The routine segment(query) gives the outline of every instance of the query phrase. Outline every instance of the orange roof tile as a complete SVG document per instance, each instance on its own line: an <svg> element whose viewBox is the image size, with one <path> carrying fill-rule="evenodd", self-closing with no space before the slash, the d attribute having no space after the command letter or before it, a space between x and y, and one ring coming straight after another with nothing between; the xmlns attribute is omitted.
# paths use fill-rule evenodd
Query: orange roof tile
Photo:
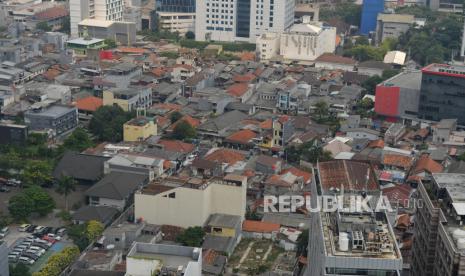
<svg viewBox="0 0 465 276"><path fill-rule="evenodd" d="M260 123L260 128L265 129L271 129L272 127L272 119L268 119Z"/></svg>
<svg viewBox="0 0 465 276"><path fill-rule="evenodd" d="M203 158L209 161L213 161L219 163L226 163L232 165L238 162L238 161L242 161L245 160L245 155L235 150L223 148L216 150Z"/></svg>
<svg viewBox="0 0 465 276"><path fill-rule="evenodd" d="M245 94L248 90L249 88L247 83L237 83L228 87L227 92L232 96L236 97L240 97Z"/></svg>
<svg viewBox="0 0 465 276"><path fill-rule="evenodd" d="M255 80L256 76L250 73L243 75L236 75L233 77L233 81L236 82L250 82L254 80Z"/></svg>
<svg viewBox="0 0 465 276"><path fill-rule="evenodd" d="M242 228L243 231L250 232L265 233L278 232L280 229L280 224L273 223L260 221L245 220L243 223Z"/></svg>
<svg viewBox="0 0 465 276"><path fill-rule="evenodd" d="M170 119L166 117L160 116L159 115L156 119L157 125L163 128L164 127L165 127L170 124Z"/></svg>
<svg viewBox="0 0 465 276"><path fill-rule="evenodd" d="M240 130L232 134L226 138L226 142L227 141L244 144L248 144L253 138L257 137L257 134L251 130L247 129L243 129L245 130Z"/></svg>
<svg viewBox="0 0 465 276"><path fill-rule="evenodd" d="M384 148L385 143L384 142L382 139L378 139L378 140L371 141L368 145L369 148Z"/></svg>
<svg viewBox="0 0 465 276"><path fill-rule="evenodd" d="M187 143L177 140L160 140L158 143L158 144L163 146L165 150L171 151L175 152L188 153L192 152L194 149L194 145L189 143Z"/></svg>
<svg viewBox="0 0 465 276"><path fill-rule="evenodd" d="M146 50L141 48L133 47L119 47L117 50L120 52L124 53L135 54L142 54L146 52Z"/></svg>
<svg viewBox="0 0 465 276"><path fill-rule="evenodd" d="M56 6L37 13L34 16L33 14L33 18L36 20L39 20L46 21L63 17L67 16L69 13L67 9L65 7L61 6Z"/></svg>
<svg viewBox="0 0 465 276"><path fill-rule="evenodd" d="M167 103L157 103L159 104L154 104L152 107L155 109L162 109L172 111L180 111L182 108L182 106L177 104Z"/></svg>
<svg viewBox="0 0 465 276"><path fill-rule="evenodd" d="M285 174L289 172L296 176L303 177L305 183L307 183L311 180L312 176L312 174L308 172L306 172L297 168L293 167L291 167L291 168L283 170L281 173L281 174Z"/></svg>
<svg viewBox="0 0 465 276"><path fill-rule="evenodd" d="M405 169L407 169L411 167L413 162L413 160L410 156L406 156L397 154L385 154L383 160L383 164L392 166L401 167Z"/></svg>
<svg viewBox="0 0 465 276"><path fill-rule="evenodd" d="M188 123L193 127L195 128L200 125L200 120L194 118L188 115L184 115L184 116L174 123L168 128L168 131L173 131L174 129L180 122L184 121Z"/></svg>
<svg viewBox="0 0 465 276"><path fill-rule="evenodd" d="M153 68L151 71L151 73L157 77L162 77L167 73L164 69L160 68Z"/></svg>
<svg viewBox="0 0 465 276"><path fill-rule="evenodd" d="M413 170L413 174L417 174L422 172L425 171L429 173L441 173L443 170L443 166L437 162L433 160L426 154L423 154L418 160L415 165Z"/></svg>
<svg viewBox="0 0 465 276"><path fill-rule="evenodd" d="M100 98L92 96L84 98L77 100L75 105L78 109L79 110L89 111L93 112L103 105L103 100Z"/></svg>
<svg viewBox="0 0 465 276"><path fill-rule="evenodd" d="M253 52L243 52L240 57L241 61L254 61L255 59L255 53Z"/></svg>

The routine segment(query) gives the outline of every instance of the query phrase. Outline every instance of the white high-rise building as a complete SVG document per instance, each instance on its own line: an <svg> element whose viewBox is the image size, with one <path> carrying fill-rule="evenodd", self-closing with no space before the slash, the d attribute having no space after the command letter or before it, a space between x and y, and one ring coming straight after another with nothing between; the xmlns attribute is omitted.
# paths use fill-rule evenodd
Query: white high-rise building
<svg viewBox="0 0 465 276"><path fill-rule="evenodd" d="M71 36L74 37L78 37L78 23L85 19L91 19L111 21L123 21L123 16L124 0L70 0L70 14Z"/></svg>
<svg viewBox="0 0 465 276"><path fill-rule="evenodd" d="M274 32L280 33L288 29L293 24L295 5L295 0L197 0L196 5L196 39L202 41L208 40L225 41L243 41L255 43L257 38L265 33Z"/></svg>

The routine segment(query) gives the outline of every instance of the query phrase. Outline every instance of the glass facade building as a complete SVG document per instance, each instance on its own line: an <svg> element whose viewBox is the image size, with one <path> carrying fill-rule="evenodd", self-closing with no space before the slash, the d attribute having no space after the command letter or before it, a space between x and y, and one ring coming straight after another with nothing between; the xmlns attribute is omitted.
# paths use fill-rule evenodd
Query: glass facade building
<svg viewBox="0 0 465 276"><path fill-rule="evenodd" d="M251 1L249 0L237 0L237 4L236 17L237 17L236 24L236 35L237 37L241 37L248 38L250 35L250 17Z"/></svg>
<svg viewBox="0 0 465 276"><path fill-rule="evenodd" d="M186 13L195 13L196 9L196 1L194 0L157 0L156 3L156 11L161 12L167 12Z"/></svg>
<svg viewBox="0 0 465 276"><path fill-rule="evenodd" d="M360 31L361 34L367 35L371 32L374 32L376 29L377 19L378 13L380 13L384 12L384 0L371 0L367 1L363 1L362 12Z"/></svg>

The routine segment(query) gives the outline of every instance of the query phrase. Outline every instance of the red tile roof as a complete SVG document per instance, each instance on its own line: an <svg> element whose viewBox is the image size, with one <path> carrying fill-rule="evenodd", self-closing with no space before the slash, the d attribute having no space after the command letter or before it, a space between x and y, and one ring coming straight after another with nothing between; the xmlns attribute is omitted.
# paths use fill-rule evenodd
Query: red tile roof
<svg viewBox="0 0 465 276"><path fill-rule="evenodd" d="M341 189L343 185L346 191L350 190L355 191L361 191L365 190L365 184L367 180L367 174L369 171L369 179L367 187L368 190L378 190L379 186L377 180L376 180L374 171L370 164L364 162L348 160L332 160L334 161L320 162L319 165L319 169L322 189L323 188L326 192L333 188Z"/></svg>
<svg viewBox="0 0 465 276"><path fill-rule="evenodd" d="M275 223L266 222L258 221L246 220L243 222L242 229L244 231L249 232L266 233L279 232L280 229L280 225Z"/></svg>
<svg viewBox="0 0 465 276"><path fill-rule="evenodd" d="M160 140L158 143L158 144L163 146L165 150L176 152L185 153L189 153L193 151L195 146L193 144L187 143L177 140Z"/></svg>
<svg viewBox="0 0 465 276"><path fill-rule="evenodd" d="M69 13L67 9L62 6L56 6L37 13L33 16L35 18L33 19L39 20L46 21L55 19L67 16Z"/></svg>
<svg viewBox="0 0 465 276"><path fill-rule="evenodd" d="M233 81L236 82L250 82L254 80L255 80L256 76L254 74L248 73L249 74L241 75L236 75L233 77Z"/></svg>
<svg viewBox="0 0 465 276"><path fill-rule="evenodd" d="M405 207L408 206L408 200L409 200L412 188L407 184L403 184L397 186L386 188L382 190L383 195L386 196L391 204L397 204L397 203L401 206Z"/></svg>
<svg viewBox="0 0 465 276"><path fill-rule="evenodd" d="M81 99L76 101L76 107L80 110L88 111L93 112L103 105L103 100L100 98L92 96L84 98Z"/></svg>
<svg viewBox="0 0 465 276"><path fill-rule="evenodd" d="M166 76L164 75L168 72L162 68L153 68L151 71L152 74L156 76L154 77L161 77Z"/></svg>
<svg viewBox="0 0 465 276"><path fill-rule="evenodd" d="M254 132L250 130L246 129L242 130L240 130L232 134L226 138L226 141L243 144L248 144L253 138L257 137L257 134Z"/></svg>
<svg viewBox="0 0 465 276"><path fill-rule="evenodd" d="M271 129L272 127L272 119L268 119L260 123L260 128L265 129Z"/></svg>
<svg viewBox="0 0 465 276"><path fill-rule="evenodd" d="M146 50L142 48L132 47L120 47L116 50L123 53L134 54L142 54L146 52Z"/></svg>
<svg viewBox="0 0 465 276"><path fill-rule="evenodd" d="M255 53L253 52L243 52L240 57L241 61L254 61L255 59Z"/></svg>
<svg viewBox="0 0 465 276"><path fill-rule="evenodd" d="M383 140L382 139L378 139L378 140L371 141L368 145L369 148L384 148L385 144Z"/></svg>
<svg viewBox="0 0 465 276"><path fill-rule="evenodd" d="M249 88L247 83L237 83L228 87L227 92L232 96L236 97L240 97L245 94L248 90Z"/></svg>
<svg viewBox="0 0 465 276"><path fill-rule="evenodd" d="M219 163L226 163L232 165L238 162L238 161L242 161L245 160L245 155L235 150L223 148L220 148L211 153L203 158L209 161L213 161Z"/></svg>
<svg viewBox="0 0 465 276"><path fill-rule="evenodd" d="M412 171L412 174L417 174L425 171L431 174L432 173L441 173L444 169L442 165L435 161L431 159L428 155L424 154L419 158L414 167Z"/></svg>
<svg viewBox="0 0 465 276"><path fill-rule="evenodd" d="M195 128L200 125L200 120L194 118L188 115L185 115L182 117L177 121L171 125L168 129L168 131L173 131L174 129L177 125L178 124L183 121L188 123L193 127Z"/></svg>
<svg viewBox="0 0 465 276"><path fill-rule="evenodd" d="M303 177L305 183L309 183L312 177L312 174L308 172L304 171L294 167L291 167L291 168L283 170L281 173L282 174L288 173L289 172L296 176Z"/></svg>
<svg viewBox="0 0 465 276"><path fill-rule="evenodd" d="M409 169L412 165L413 161L413 158L409 156L402 155L396 154L385 154L383 158L383 164L386 165L398 167L405 169Z"/></svg>

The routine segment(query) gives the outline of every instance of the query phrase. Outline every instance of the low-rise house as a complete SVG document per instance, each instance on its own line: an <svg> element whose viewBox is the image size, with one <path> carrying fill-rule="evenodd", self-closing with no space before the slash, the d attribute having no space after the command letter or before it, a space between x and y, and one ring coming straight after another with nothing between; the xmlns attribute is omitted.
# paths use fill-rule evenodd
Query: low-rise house
<svg viewBox="0 0 465 276"><path fill-rule="evenodd" d="M103 177L104 173L104 165L106 161L110 159L109 157L94 155L76 153L76 152L67 151L60 160L57 164L52 174L55 179L59 179L63 176L67 176L71 177L81 184L85 184L87 185L95 183Z"/></svg>
<svg viewBox="0 0 465 276"><path fill-rule="evenodd" d="M190 167L190 168L192 172L193 176L198 176L196 175L202 176L207 178L215 176L219 176L223 175L222 164L212 161L207 160L205 159L197 158L195 159L194 159Z"/></svg>
<svg viewBox="0 0 465 276"><path fill-rule="evenodd" d="M257 238L261 239L262 238L275 240L280 230L280 225L275 223L266 222L260 221L245 220L242 225L242 232L244 237L247 238Z"/></svg>
<svg viewBox="0 0 465 276"><path fill-rule="evenodd" d="M243 129L236 132L228 136L224 139L224 144L228 145L234 148L245 150L253 148L255 146L255 142L254 139L257 138L257 133L251 130L247 129Z"/></svg>
<svg viewBox="0 0 465 276"><path fill-rule="evenodd" d="M282 159L265 155L261 155L256 158L255 168L256 170L265 174L276 174L280 172L282 168L283 163Z"/></svg>
<svg viewBox="0 0 465 276"><path fill-rule="evenodd" d="M239 111L232 111L227 113L226 113L215 118L209 120L199 125L197 129L198 133L204 136L216 137L221 136L225 134L226 130L230 129L234 124L248 117L247 115Z"/></svg>
<svg viewBox="0 0 465 276"><path fill-rule="evenodd" d="M144 117L143 115L138 117L134 118L127 122L123 126L123 140L126 142L134 142L143 141L150 137L157 135L157 124L155 123L153 118Z"/></svg>
<svg viewBox="0 0 465 276"><path fill-rule="evenodd" d="M354 66L356 65L356 61L350 58L348 58L329 53L325 53L318 57L315 61L315 67L317 68L331 70L337 70L350 71L354 71Z"/></svg>
<svg viewBox="0 0 465 276"><path fill-rule="evenodd" d="M202 252L201 248L188 247L184 246L159 244L142 243L135 242L126 257L126 275L152 275L154 271L159 271L170 275L178 273L180 269L182 270L184 275L195 276L202 276Z"/></svg>
<svg viewBox="0 0 465 276"><path fill-rule="evenodd" d="M89 205L94 206L108 206L116 208L121 211L126 207L133 203L133 195L136 191L146 185L148 180L147 176L143 175L119 172L110 172L101 180L86 191L85 193L89 200Z"/></svg>
<svg viewBox="0 0 465 276"><path fill-rule="evenodd" d="M172 68L171 75L171 82L183 82L188 79L194 76L196 73L195 67L191 65L185 64L177 64Z"/></svg>
<svg viewBox="0 0 465 276"><path fill-rule="evenodd" d="M127 88L114 88L103 92L103 104L111 106L116 105L120 106L124 111L133 111L139 109L148 109L152 104L152 91L150 87L131 87Z"/></svg>
<svg viewBox="0 0 465 276"><path fill-rule="evenodd" d="M78 111L79 119L89 120L93 113L99 108L103 105L103 100L100 98L92 96L82 98L75 101L75 106L77 107Z"/></svg>
<svg viewBox="0 0 465 276"><path fill-rule="evenodd" d="M105 173L115 172L119 172L137 174L145 176L150 180L154 179L155 177L163 174L164 170L164 159L152 156L147 154L137 153L120 153L105 162Z"/></svg>
<svg viewBox="0 0 465 276"><path fill-rule="evenodd" d="M396 123L395 123L391 125L385 133L384 137L384 141L389 144L393 145L397 143L403 136L406 132L406 129L404 125Z"/></svg>
<svg viewBox="0 0 465 276"><path fill-rule="evenodd" d="M117 208L109 206L101 205L91 206L87 205L82 207L76 211L72 215L72 220L74 224L83 224L89 221L94 220L101 222L102 224L106 226L110 225L116 216L119 212Z"/></svg>
<svg viewBox="0 0 465 276"><path fill-rule="evenodd" d="M39 106L25 112L24 117L25 122L31 130L44 131L51 131L51 136L58 136L62 134L70 131L77 127L78 123L78 115L77 108L73 107L58 105L52 105L48 106Z"/></svg>
<svg viewBox="0 0 465 276"><path fill-rule="evenodd" d="M444 167L439 163L430 158L427 154L423 154L418 159L413 167L411 171L410 176L415 176L420 178L424 181L430 181L433 173L442 173L444 169Z"/></svg>
<svg viewBox="0 0 465 276"><path fill-rule="evenodd" d="M377 76L382 76L383 72L386 70L392 69L392 66L383 62L379 61L372 60L368 60L360 63L357 65L358 73L362 75L372 76L379 75Z"/></svg>
<svg viewBox="0 0 465 276"><path fill-rule="evenodd" d="M236 83L234 84L233 84L227 88L227 93L241 103L244 103L249 100L253 93L253 86L248 84L249 83Z"/></svg>
<svg viewBox="0 0 465 276"><path fill-rule="evenodd" d="M377 140L378 140L380 136L380 132L372 129L364 128L354 128L356 129L351 129L346 131L346 136L354 139L359 138L366 138L372 141Z"/></svg>
<svg viewBox="0 0 465 276"><path fill-rule="evenodd" d="M335 157L339 154L345 152L351 152L352 149L353 148L342 141L338 139L334 139L330 141L325 145L323 146L323 150L331 153L331 156Z"/></svg>

